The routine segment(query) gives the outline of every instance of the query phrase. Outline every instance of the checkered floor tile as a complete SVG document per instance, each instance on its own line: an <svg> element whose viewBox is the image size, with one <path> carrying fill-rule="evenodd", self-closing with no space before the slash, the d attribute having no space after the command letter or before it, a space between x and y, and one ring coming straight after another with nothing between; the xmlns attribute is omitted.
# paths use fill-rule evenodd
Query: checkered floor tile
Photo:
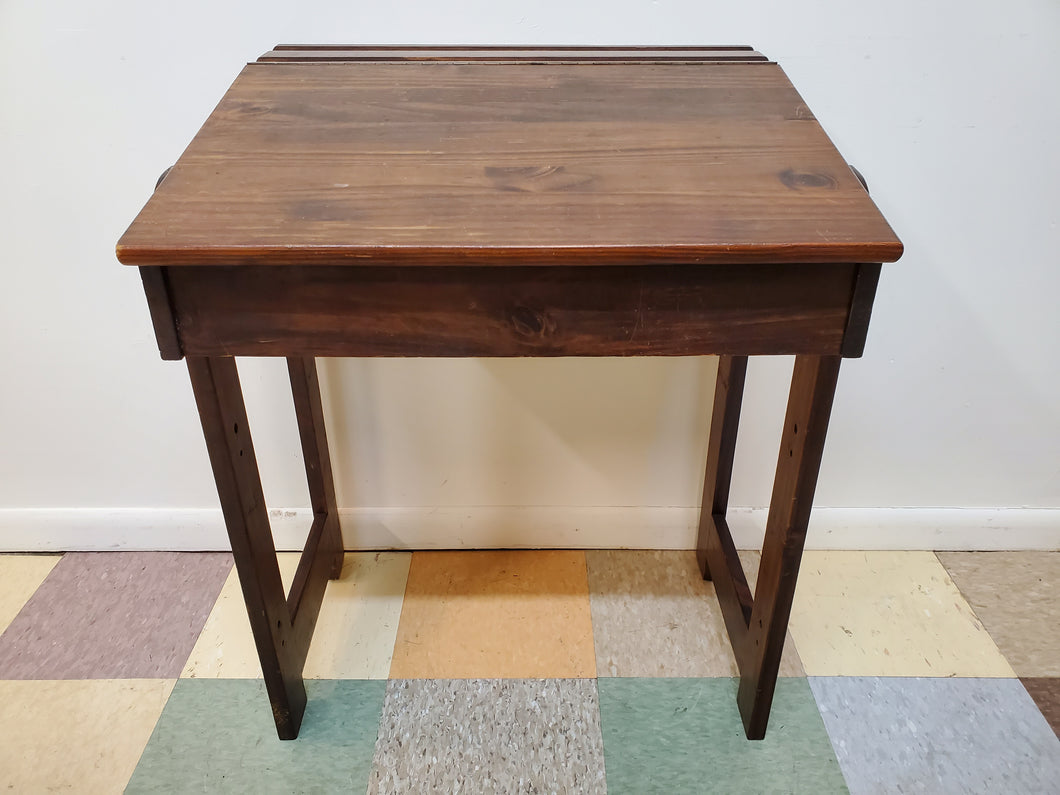
<svg viewBox="0 0 1060 795"><path fill-rule="evenodd" d="M64 555L0 555L0 789L18 792L61 790L92 792L636 793L1053 792L1060 777L1060 553L808 552L804 559L767 739L748 743L735 705L736 670L711 585L698 577L693 553L649 551L349 553L340 580L330 582L306 670L308 706L298 741L277 740L230 555L182 553L71 553ZM280 570L289 583L297 557L281 554ZM753 582L758 556L741 554Z"/></svg>

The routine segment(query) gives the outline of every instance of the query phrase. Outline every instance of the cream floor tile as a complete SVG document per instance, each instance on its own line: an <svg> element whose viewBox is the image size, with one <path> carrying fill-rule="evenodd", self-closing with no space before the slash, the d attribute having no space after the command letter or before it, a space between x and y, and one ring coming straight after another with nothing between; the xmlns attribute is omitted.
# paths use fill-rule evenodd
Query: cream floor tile
<svg viewBox="0 0 1060 795"><path fill-rule="evenodd" d="M938 552L937 556L1018 675L1022 677L1060 677L1060 552L1036 551L1011 552Z"/></svg>
<svg viewBox="0 0 1060 795"><path fill-rule="evenodd" d="M713 584L702 580L694 551L642 550L591 550L586 553L587 558L598 675L626 677L733 677L739 674ZM786 641L780 676L802 676L803 672L790 637ZM748 582L753 586L758 568L759 555L755 552L740 552Z"/></svg>
<svg viewBox="0 0 1060 795"><path fill-rule="evenodd" d="M305 677L324 679L386 679L389 671L411 557L409 553L381 552L361 552L345 554L341 579L328 583L304 671ZM261 671L237 576L233 569L181 674L182 678L260 678ZM298 553L281 553L278 557L284 588L290 588L299 558Z"/></svg>
<svg viewBox="0 0 1060 795"><path fill-rule="evenodd" d="M261 671L245 605L239 583L237 571L233 567L181 673L181 678L261 678ZM293 580L299 558L299 553L279 553L277 557L284 589L288 590Z"/></svg>
<svg viewBox="0 0 1060 795"><path fill-rule="evenodd" d="M115 793L123 790L132 774L175 683L172 679L138 679L134 680L44 680L0 681L0 790L20 792L70 791L92 793Z"/></svg>
<svg viewBox="0 0 1060 795"><path fill-rule="evenodd" d="M397 552L367 552L346 554L341 579L329 583L307 660L305 674L308 678L329 679L387 679L395 645L412 554Z"/></svg>
<svg viewBox="0 0 1060 795"><path fill-rule="evenodd" d="M395 679L441 678L594 678L596 670L585 558L584 552L556 550L522 550L518 551L415 552L413 556L390 676Z"/></svg>
<svg viewBox="0 0 1060 795"><path fill-rule="evenodd" d="M14 554L2 554L0 558L0 634L7 628L62 556L58 555Z"/></svg>
<svg viewBox="0 0 1060 795"><path fill-rule="evenodd" d="M819 552L809 551L803 557L789 628L808 676L1014 677L1014 672L932 552Z"/></svg>

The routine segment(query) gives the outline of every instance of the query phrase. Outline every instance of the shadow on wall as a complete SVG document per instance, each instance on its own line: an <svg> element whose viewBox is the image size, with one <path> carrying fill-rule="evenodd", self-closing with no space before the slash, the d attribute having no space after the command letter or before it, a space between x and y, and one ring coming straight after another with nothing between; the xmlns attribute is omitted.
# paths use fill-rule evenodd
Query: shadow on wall
<svg viewBox="0 0 1060 795"><path fill-rule="evenodd" d="M321 359L319 364L339 501L342 508L399 506L646 505L695 505L699 502L716 363L714 356L676 358L453 359Z"/></svg>

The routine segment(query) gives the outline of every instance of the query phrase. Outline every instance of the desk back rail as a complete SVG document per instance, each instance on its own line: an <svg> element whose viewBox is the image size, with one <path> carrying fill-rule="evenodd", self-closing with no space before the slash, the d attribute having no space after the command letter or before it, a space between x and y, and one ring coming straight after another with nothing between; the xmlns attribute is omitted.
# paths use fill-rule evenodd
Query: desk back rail
<svg viewBox="0 0 1060 795"><path fill-rule="evenodd" d="M368 46L346 45L308 45L290 44L277 46L257 59L261 63L332 62L406 62L429 61L511 63L684 63L753 62L772 63L766 56L745 45L713 46L618 46L600 47L568 46L459 46L374 45Z"/></svg>

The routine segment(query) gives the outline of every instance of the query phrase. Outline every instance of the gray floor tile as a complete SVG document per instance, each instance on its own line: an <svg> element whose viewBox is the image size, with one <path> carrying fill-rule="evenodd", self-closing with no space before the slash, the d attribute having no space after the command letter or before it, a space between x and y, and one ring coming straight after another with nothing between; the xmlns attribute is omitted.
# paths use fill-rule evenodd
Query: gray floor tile
<svg viewBox="0 0 1060 795"><path fill-rule="evenodd" d="M598 676L643 677L730 677L738 676L738 669L712 582L705 582L700 574L694 550L588 550L586 556ZM780 676L805 676L790 636L785 644ZM750 583L754 583L759 562L757 553L740 553Z"/></svg>
<svg viewBox="0 0 1060 795"><path fill-rule="evenodd" d="M482 679L474 680L391 680L388 685L368 793L586 793L604 793L604 772L596 681L583 679Z"/></svg>

